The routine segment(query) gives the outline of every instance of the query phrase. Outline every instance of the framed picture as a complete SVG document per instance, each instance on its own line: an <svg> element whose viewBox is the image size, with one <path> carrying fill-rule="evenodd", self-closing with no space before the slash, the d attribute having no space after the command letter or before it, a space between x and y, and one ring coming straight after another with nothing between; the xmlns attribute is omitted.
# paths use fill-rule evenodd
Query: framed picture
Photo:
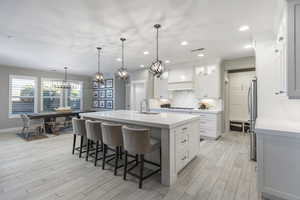
<svg viewBox="0 0 300 200"><path fill-rule="evenodd" d="M98 98L99 94L98 96L98 91L93 91L93 99L98 99Z"/></svg>
<svg viewBox="0 0 300 200"><path fill-rule="evenodd" d="M106 92L106 98L113 98L113 90L111 89L107 89Z"/></svg>
<svg viewBox="0 0 300 200"><path fill-rule="evenodd" d="M105 83L99 83L99 87L100 89L104 89L105 87Z"/></svg>
<svg viewBox="0 0 300 200"><path fill-rule="evenodd" d="M100 102L99 100L99 107L101 108L105 108L105 101L101 100Z"/></svg>
<svg viewBox="0 0 300 200"><path fill-rule="evenodd" d="M99 97L101 98L105 98L106 92L105 94L105 90L100 90L99 93Z"/></svg>
<svg viewBox="0 0 300 200"><path fill-rule="evenodd" d="M97 81L94 81L92 82L93 86L92 84L93 89L98 89L99 87L99 85Z"/></svg>
<svg viewBox="0 0 300 200"><path fill-rule="evenodd" d="M113 109L113 101L111 100L107 100L105 103L105 108L108 109Z"/></svg>
<svg viewBox="0 0 300 200"><path fill-rule="evenodd" d="M98 107L98 101L93 101L93 107L96 108Z"/></svg>
<svg viewBox="0 0 300 200"><path fill-rule="evenodd" d="M106 79L105 82L105 87L108 88L113 88L113 79Z"/></svg>

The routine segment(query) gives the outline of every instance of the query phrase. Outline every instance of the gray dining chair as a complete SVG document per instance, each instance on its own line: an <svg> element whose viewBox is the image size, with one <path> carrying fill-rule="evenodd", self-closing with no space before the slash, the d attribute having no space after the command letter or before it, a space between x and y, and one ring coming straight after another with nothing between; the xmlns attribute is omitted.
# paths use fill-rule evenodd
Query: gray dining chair
<svg viewBox="0 0 300 200"><path fill-rule="evenodd" d="M161 152L160 141L151 137L150 134L150 130L148 129L142 129L130 128L124 125L122 129L123 133L123 140L125 155L125 159L123 179L126 180L127 173L139 179L139 188L142 188L142 185L144 180L161 171ZM159 164L149 161L144 158L145 154L150 153L157 150L159 150L160 162ZM139 163L131 167L128 170L128 153L135 154L140 156L140 160ZM145 176L144 175L144 163L147 163L155 166L159 168L153 171L149 174ZM136 174L130 171L132 170L138 166L138 164L140 164L140 173Z"/></svg>
<svg viewBox="0 0 300 200"><path fill-rule="evenodd" d="M41 135L43 132L45 135L45 124L43 119L30 119L27 114L21 114L20 116L22 120L23 125L22 130L22 132L21 132L25 139L30 137L30 133L34 133L37 136Z"/></svg>

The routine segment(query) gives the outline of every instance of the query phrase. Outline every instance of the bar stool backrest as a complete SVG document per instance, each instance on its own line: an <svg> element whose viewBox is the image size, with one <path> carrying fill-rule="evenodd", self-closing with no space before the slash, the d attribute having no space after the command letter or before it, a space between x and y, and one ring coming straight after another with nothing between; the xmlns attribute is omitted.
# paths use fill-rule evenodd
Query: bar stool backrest
<svg viewBox="0 0 300 200"><path fill-rule="evenodd" d="M73 134L76 134L82 136L86 136L86 131L85 122L86 120L84 119L72 118L73 132Z"/></svg>
<svg viewBox="0 0 300 200"><path fill-rule="evenodd" d="M148 153L151 151L150 134L150 130L148 129L140 129L130 128L124 125L122 129L123 133L124 149L129 152L131 153L144 154Z"/></svg>
<svg viewBox="0 0 300 200"><path fill-rule="evenodd" d="M94 141L98 141L102 140L102 134L101 123L100 121L96 121L86 120L86 128L87 138Z"/></svg>
<svg viewBox="0 0 300 200"><path fill-rule="evenodd" d="M122 129L122 125L118 124L107 123L103 123L101 124L102 128L102 131L103 143L107 145L114 146L112 147L122 146L123 144Z"/></svg>

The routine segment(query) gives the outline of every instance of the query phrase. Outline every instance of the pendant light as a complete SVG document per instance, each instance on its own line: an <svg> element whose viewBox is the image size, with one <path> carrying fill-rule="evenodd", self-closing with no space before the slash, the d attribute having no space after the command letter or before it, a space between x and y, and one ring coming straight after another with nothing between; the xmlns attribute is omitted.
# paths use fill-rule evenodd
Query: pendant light
<svg viewBox="0 0 300 200"><path fill-rule="evenodd" d="M123 80L127 80L129 76L128 73L128 72L124 65L124 41L126 41L126 39L124 38L120 38L120 39L122 43L122 66L118 71L118 77Z"/></svg>
<svg viewBox="0 0 300 200"><path fill-rule="evenodd" d="M152 63L149 69L149 72L153 74L153 76L157 77L158 79L161 76L164 70L164 68L162 64L162 62L163 61L159 60L158 55L158 31L160 27L161 29L161 25L159 24L155 24L154 27L155 28L157 32L156 37L156 60L153 62Z"/></svg>
<svg viewBox="0 0 300 200"><path fill-rule="evenodd" d="M97 49L98 53L98 71L95 76L97 82L99 82L103 84L104 82L104 78L103 73L100 72L100 52L102 48L100 47L95 48Z"/></svg>
<svg viewBox="0 0 300 200"><path fill-rule="evenodd" d="M65 70L64 75L64 80L62 81L55 81L54 83L54 87L58 89L69 89L73 88L71 83L68 81L67 76L67 69L69 68L65 67L64 68L64 72Z"/></svg>

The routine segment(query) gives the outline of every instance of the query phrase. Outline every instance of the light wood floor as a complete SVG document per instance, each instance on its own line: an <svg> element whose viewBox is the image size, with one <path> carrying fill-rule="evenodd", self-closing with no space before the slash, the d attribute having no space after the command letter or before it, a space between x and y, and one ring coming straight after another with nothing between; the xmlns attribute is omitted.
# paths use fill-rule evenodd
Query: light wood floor
<svg viewBox="0 0 300 200"><path fill-rule="evenodd" d="M256 180L255 167L256 163L248 161L248 137L240 133L227 133L222 138L217 141L205 141L201 142L201 151L198 157L181 172L180 177L176 184L171 187L162 186L159 182L159 176L157 176L145 181L143 190L138 189L135 179L129 177L129 181L123 181L121 175L121 170L119 176L115 177L110 170L102 170L100 166L96 167L91 162L87 162L83 159L79 159L77 155L71 155L72 135L68 134L36 141L26 142L11 133L0 134L0 200L35 200L39 199L56 200L90 200L101 199L106 200L110 199L117 200L123 199L132 200L158 200L162 199L175 200L190 200L194 199L201 200L253 200L260 199L256 189Z"/></svg>

